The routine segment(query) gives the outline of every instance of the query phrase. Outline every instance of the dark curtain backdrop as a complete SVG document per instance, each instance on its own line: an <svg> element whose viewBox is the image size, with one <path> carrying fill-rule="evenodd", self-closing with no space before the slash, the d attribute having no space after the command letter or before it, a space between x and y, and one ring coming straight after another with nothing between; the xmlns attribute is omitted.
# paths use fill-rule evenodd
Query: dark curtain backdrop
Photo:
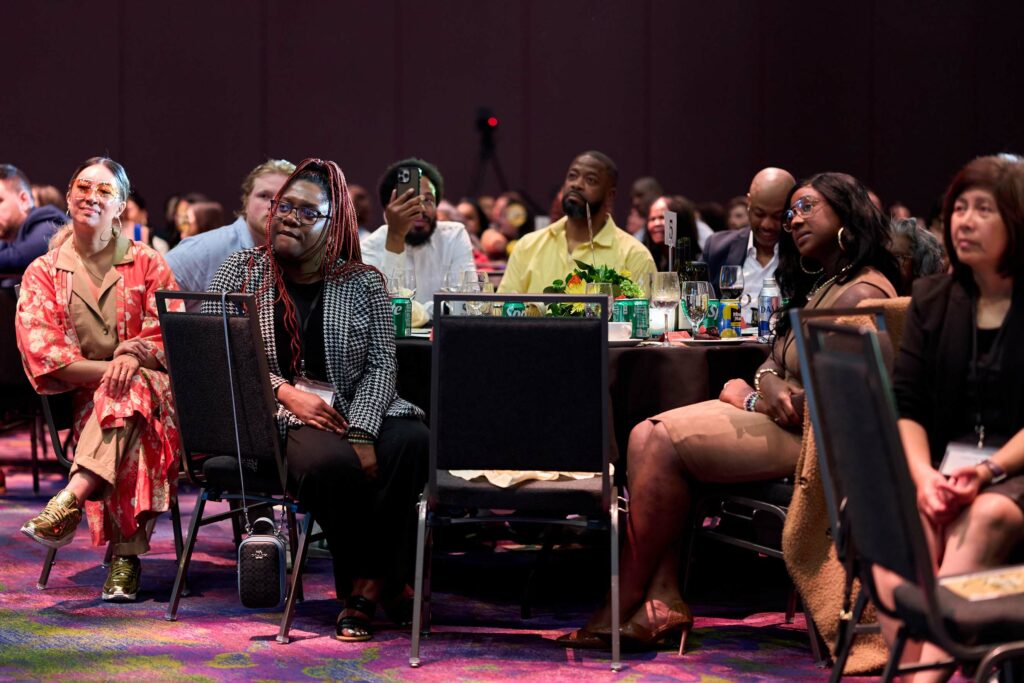
<svg viewBox="0 0 1024 683"><path fill-rule="evenodd" d="M616 216L624 220L630 179L652 173L671 191L720 202L745 191L751 174L764 165L782 165L799 177L823 170L844 170L865 179L887 202L899 199L923 215L959 166L976 154L1024 150L1022 127L1024 3L1017 0L877 0L840 3L752 0L683 1L661 0L464 0L357 2L318 0L207 0L76 2L69 0L5 2L0 27L4 67L0 85L0 159L21 166L34 181L64 186L74 166L88 156L105 152L125 165L159 225L162 199L173 192L201 190L234 210L243 174L264 158L318 156L338 160L351 181L373 187L385 164L411 153L436 162L446 177L449 198L456 199L471 186L479 146L474 121L478 105L490 106L499 118L498 154L512 188L523 188L545 208L575 152L599 148L618 161L622 177ZM484 190L499 190L489 170Z"/></svg>

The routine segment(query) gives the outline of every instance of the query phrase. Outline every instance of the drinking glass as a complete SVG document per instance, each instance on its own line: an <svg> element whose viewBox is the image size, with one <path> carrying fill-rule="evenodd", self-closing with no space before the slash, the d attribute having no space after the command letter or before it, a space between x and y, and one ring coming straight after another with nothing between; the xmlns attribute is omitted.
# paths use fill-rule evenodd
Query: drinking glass
<svg viewBox="0 0 1024 683"><path fill-rule="evenodd" d="M685 314L691 325L695 335L707 314L711 289L710 283L703 281L689 281L682 283L682 298Z"/></svg>
<svg viewBox="0 0 1024 683"><path fill-rule="evenodd" d="M652 312L661 312L664 322L664 330L667 335L668 329L668 322L670 313L680 302L680 283L678 275L674 272L656 272L651 275L650 300L650 305ZM663 342L663 346L669 346L667 336Z"/></svg>
<svg viewBox="0 0 1024 683"><path fill-rule="evenodd" d="M743 296L744 282L744 278L742 266L738 265L725 265L721 268L719 280L719 290L721 294L721 299L739 300ZM739 305L744 306L747 304L741 301Z"/></svg>
<svg viewBox="0 0 1024 683"><path fill-rule="evenodd" d="M414 271L400 268L394 270L386 276L389 294L393 298L407 298L412 299L416 291L416 280Z"/></svg>
<svg viewBox="0 0 1024 683"><path fill-rule="evenodd" d="M585 292L588 295L603 295L607 297L608 302L605 308L606 317L610 320L612 316L613 288L613 284L602 282L593 283L587 282ZM587 317L597 317L598 313L597 305L593 304L588 304L586 312Z"/></svg>
<svg viewBox="0 0 1024 683"><path fill-rule="evenodd" d="M480 316L491 314L491 301L467 301L465 304L465 310L467 315ZM483 282L465 282L462 286L462 291L467 294L471 293L494 294L494 285L488 281Z"/></svg>

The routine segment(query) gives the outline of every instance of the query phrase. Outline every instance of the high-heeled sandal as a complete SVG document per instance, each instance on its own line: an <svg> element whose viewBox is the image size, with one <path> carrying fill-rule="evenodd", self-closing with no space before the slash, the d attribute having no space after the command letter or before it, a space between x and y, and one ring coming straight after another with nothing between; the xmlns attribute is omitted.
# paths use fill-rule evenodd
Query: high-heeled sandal
<svg viewBox="0 0 1024 683"><path fill-rule="evenodd" d="M591 631L585 628L581 628L561 636L556 639L557 643L566 647L576 649L592 649L605 650L610 648L611 638L611 633L602 633Z"/></svg>
<svg viewBox="0 0 1024 683"><path fill-rule="evenodd" d="M665 644L679 642L678 652L681 656L684 652L686 638L693 625L693 618L688 606L684 603L680 602L667 605L671 613L667 621L652 629L633 622L623 625L620 631L623 649L643 651L656 649Z"/></svg>
<svg viewBox="0 0 1024 683"><path fill-rule="evenodd" d="M360 612L366 615L365 617L352 614L341 616L340 614L336 626L336 639L346 642L364 642L372 639L371 621L376 609L376 603L362 596L352 595L345 600L345 609Z"/></svg>

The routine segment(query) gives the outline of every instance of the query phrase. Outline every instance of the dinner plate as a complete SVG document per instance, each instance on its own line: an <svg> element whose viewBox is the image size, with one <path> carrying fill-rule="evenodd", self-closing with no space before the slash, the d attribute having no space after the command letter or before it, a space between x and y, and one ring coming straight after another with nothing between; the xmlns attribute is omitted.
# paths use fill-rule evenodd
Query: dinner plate
<svg viewBox="0 0 1024 683"><path fill-rule="evenodd" d="M690 339L682 340L682 343L688 345L719 345L738 344L752 340L740 337L729 337L731 338L709 339Z"/></svg>
<svg viewBox="0 0 1024 683"><path fill-rule="evenodd" d="M625 340L609 340L608 344L609 348L619 348L634 347L639 345L644 340L638 339L627 339Z"/></svg>

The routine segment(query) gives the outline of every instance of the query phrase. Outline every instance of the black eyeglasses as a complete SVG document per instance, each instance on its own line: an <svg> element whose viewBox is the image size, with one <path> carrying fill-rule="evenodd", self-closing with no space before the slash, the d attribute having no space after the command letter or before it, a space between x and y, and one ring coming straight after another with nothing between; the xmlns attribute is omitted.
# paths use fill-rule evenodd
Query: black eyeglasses
<svg viewBox="0 0 1024 683"><path fill-rule="evenodd" d="M809 197L804 197L797 200L783 215L784 220L783 225L787 232L791 230L791 221L798 215L806 217L812 214L815 207L819 204L821 200L816 200Z"/></svg>
<svg viewBox="0 0 1024 683"><path fill-rule="evenodd" d="M308 207L301 207L285 201L272 202L276 216L283 219L293 213L300 224L307 225L311 225L322 219L328 218L330 214L323 214L316 210Z"/></svg>

